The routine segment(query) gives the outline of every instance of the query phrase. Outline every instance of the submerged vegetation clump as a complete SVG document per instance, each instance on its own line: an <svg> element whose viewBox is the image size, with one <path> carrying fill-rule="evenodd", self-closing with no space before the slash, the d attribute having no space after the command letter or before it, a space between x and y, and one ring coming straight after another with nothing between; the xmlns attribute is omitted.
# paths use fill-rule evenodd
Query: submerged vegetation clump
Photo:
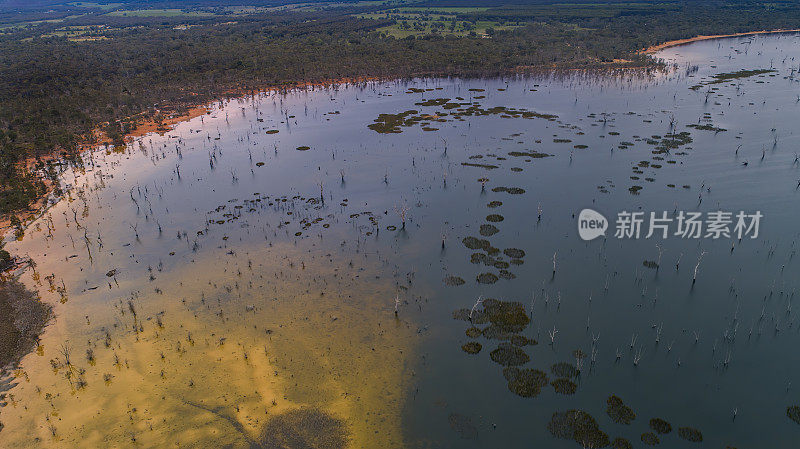
<svg viewBox="0 0 800 449"><path fill-rule="evenodd" d="M633 449L633 446L630 441L626 439L621 437L617 437L611 442L610 447L613 449Z"/></svg>
<svg viewBox="0 0 800 449"><path fill-rule="evenodd" d="M704 84L720 84L728 81L750 77L760 75L776 72L776 70L772 69L743 69L738 71L725 73L716 74L711 76L712 80Z"/></svg>
<svg viewBox="0 0 800 449"><path fill-rule="evenodd" d="M466 335L471 338L476 338L482 335L482 332L480 328L476 327L469 327L465 332Z"/></svg>
<svg viewBox="0 0 800 449"><path fill-rule="evenodd" d="M499 168L499 166L492 164L484 164L476 163L462 162L461 164L462 166L473 167L488 169L488 170L495 169Z"/></svg>
<svg viewBox="0 0 800 449"><path fill-rule="evenodd" d="M415 105L422 106L442 106L450 102L450 99L446 98L439 98L435 99L431 99L420 102L415 103Z"/></svg>
<svg viewBox="0 0 800 449"><path fill-rule="evenodd" d="M556 392L562 394L567 395L571 395L575 393L577 389L577 384L570 380L566 378L558 378L550 382Z"/></svg>
<svg viewBox="0 0 800 449"><path fill-rule="evenodd" d="M514 151L508 152L508 155L514 157L526 157L530 158L535 159L545 158L553 156L552 154L543 153L533 150L529 150L527 151Z"/></svg>
<svg viewBox="0 0 800 449"><path fill-rule="evenodd" d="M478 275L477 274L476 280L478 283L485 284L493 284L497 282L499 278L498 277L498 276L492 273L482 273Z"/></svg>
<svg viewBox="0 0 800 449"><path fill-rule="evenodd" d="M470 262L474 264L483 264L487 266L494 266L496 261L497 260L493 258L484 253L477 252L470 255Z"/></svg>
<svg viewBox="0 0 800 449"><path fill-rule="evenodd" d="M527 337L518 334L514 334L510 337L509 341L513 344L517 346L537 345L538 343L535 339L531 339Z"/></svg>
<svg viewBox="0 0 800 449"><path fill-rule="evenodd" d="M535 112L524 109L519 109L502 106L496 106L483 109L478 102L472 103L462 103L452 102L446 98L437 98L415 103L415 106L430 108L439 107L449 112L439 111L435 112L421 113L417 110L409 110L394 114L382 113L367 127L379 133L401 133L403 128L408 128L419 124L424 131L435 131L439 129L428 126L431 122L446 122L456 120L463 120L463 117L499 115L504 118L543 119L554 122L558 117L554 115Z"/></svg>
<svg viewBox="0 0 800 449"><path fill-rule="evenodd" d="M499 230L496 226L489 224L482 224L480 227L479 233L483 236L488 237L493 235L499 232Z"/></svg>
<svg viewBox="0 0 800 449"><path fill-rule="evenodd" d="M545 372L535 369L523 369L515 367L508 367L503 370L503 374L507 381L509 390L515 394L522 397L536 397L541 393L541 389L548 384L548 379Z"/></svg>
<svg viewBox="0 0 800 449"><path fill-rule="evenodd" d="M505 255L513 259L521 259L525 257L525 251L517 248L506 248L503 252Z"/></svg>
<svg viewBox="0 0 800 449"><path fill-rule="evenodd" d="M596 420L588 413L582 410L569 410L565 412L555 412L552 416L547 428L554 437L573 440L584 447L588 447L601 448L609 445L609 437L605 432L601 431Z"/></svg>
<svg viewBox="0 0 800 449"><path fill-rule="evenodd" d="M494 362L504 366L518 366L529 362L530 358L525 352L518 347L509 343L502 342L495 350L490 352L490 357Z"/></svg>
<svg viewBox="0 0 800 449"><path fill-rule="evenodd" d="M492 246L489 240L483 239L477 239L479 238L469 236L462 239L462 242L467 248L475 250L478 249L486 250Z"/></svg>
<svg viewBox="0 0 800 449"><path fill-rule="evenodd" d="M647 432L642 434L641 435L641 440L644 444L653 446L659 444L660 442L659 438L652 432Z"/></svg>
<svg viewBox="0 0 800 449"><path fill-rule="evenodd" d="M503 279L508 280L515 279L516 275L508 270L502 269L499 272L499 277Z"/></svg>
<svg viewBox="0 0 800 449"><path fill-rule="evenodd" d="M505 187L499 186L501 187L496 187L491 190L494 192L503 192L511 194L524 194L525 190L521 188L515 187Z"/></svg>
<svg viewBox="0 0 800 449"><path fill-rule="evenodd" d="M705 124L701 125L695 124L690 124L686 126L692 128L699 130L710 131L712 131L716 133L723 132L727 131L727 129L716 127L711 124Z"/></svg>
<svg viewBox="0 0 800 449"><path fill-rule="evenodd" d="M502 327L494 325L490 325L482 330L482 334L485 338L489 339L498 340L511 340L516 334L503 329Z"/></svg>
<svg viewBox="0 0 800 449"><path fill-rule="evenodd" d="M483 301L483 310L480 315L483 320L506 331L514 333L522 331L529 323L530 319L524 307L521 303L512 301L502 301L492 298L488 298Z"/></svg>
<svg viewBox="0 0 800 449"><path fill-rule="evenodd" d="M795 405L787 407L786 413L786 416L796 423L800 425L800 406L796 405Z"/></svg>
<svg viewBox="0 0 800 449"><path fill-rule="evenodd" d="M683 439L692 442L703 442L703 436L701 432L697 429L689 427L682 427L678 429L678 435Z"/></svg>
<svg viewBox="0 0 800 449"><path fill-rule="evenodd" d="M611 419L616 423L629 425L636 417L635 412L629 407L625 405L622 399L617 396L613 395L607 399L607 406L606 412Z"/></svg>
<svg viewBox="0 0 800 449"><path fill-rule="evenodd" d="M465 284L465 280L462 278L457 276L451 275L449 275L444 278L444 281L445 285L450 286L459 286Z"/></svg>
<svg viewBox="0 0 800 449"><path fill-rule="evenodd" d="M470 354L476 354L480 352L482 348L482 345L478 342L469 342L461 346L462 350L467 353Z"/></svg>
<svg viewBox="0 0 800 449"><path fill-rule="evenodd" d="M672 428L670 423L660 418L653 418L649 421L649 425L651 429L660 434L666 434L671 432Z"/></svg>
<svg viewBox="0 0 800 449"><path fill-rule="evenodd" d="M522 360L527 363L528 356L517 347L539 344L536 340L518 334L529 324L530 319L521 303L515 302L501 301L491 298L479 300L472 309L461 309L454 312L453 318L471 322L474 326L466 330L467 336L474 338L480 335L488 339L507 341L511 343L504 343L492 355L493 359L499 363L505 363L510 360ZM489 324L485 328L481 329L476 325Z"/></svg>
<svg viewBox="0 0 800 449"><path fill-rule="evenodd" d="M379 133L402 133L401 126L409 126L421 120L414 120L406 119L419 111L413 110L409 110L404 112L396 114L387 114L385 113L379 114L378 118L373 121L375 122L367 126L368 128Z"/></svg>
<svg viewBox="0 0 800 449"><path fill-rule="evenodd" d="M689 144L693 142L693 139L688 131L681 131L683 132L665 134L659 143L654 147L654 154L665 154L672 150Z"/></svg>

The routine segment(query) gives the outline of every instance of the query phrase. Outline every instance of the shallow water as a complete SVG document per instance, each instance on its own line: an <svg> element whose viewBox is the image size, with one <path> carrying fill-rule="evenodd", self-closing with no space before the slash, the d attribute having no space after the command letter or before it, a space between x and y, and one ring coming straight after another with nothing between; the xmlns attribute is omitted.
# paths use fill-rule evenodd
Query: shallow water
<svg viewBox="0 0 800 449"><path fill-rule="evenodd" d="M0 411L0 437L8 447L189 446L204 442L216 446L250 447L266 440L261 432L274 417L302 407L317 408L345 425L352 447L581 447L577 442L553 437L547 426L554 412L584 409L612 439L621 435L638 447L652 417L670 421L673 432L658 436L665 447L694 447L677 436L679 426L699 428L708 447L792 447L800 428L786 416L787 407L800 402L795 380L800 361L791 355L798 338L797 308L791 306L797 286L798 193L800 138L797 134L799 37L783 35L704 41L662 51L659 56L675 64L669 72L611 78L580 73L551 79L423 80L261 96L214 105L211 113L182 124L163 136L145 136L121 151L103 150L87 155L82 169L70 168L63 174L70 198L55 205L8 248L37 262L22 278L55 306L56 318L44 335L39 349L25 358ZM580 240L575 216L587 206L611 218L621 211L761 211L764 215L757 240L616 239ZM555 380L550 367L559 361L575 365L574 350L587 354L570 396L545 385L536 397L515 396L491 354L504 341L465 335L470 322L454 318L454 312L472 308L479 297L519 302L530 321L514 333L539 341L521 348L531 359L521 367L539 369ZM500 251L498 267L472 263L464 237L487 239ZM387 135L366 127L381 115L409 111L420 120ZM638 414L630 425L615 424L606 413L606 399L614 393ZM716 74L771 67L773 72L690 89ZM502 274L501 269L514 274L489 285L475 282L480 273ZM521 264L502 252L507 247L524 250ZM483 345L477 355L464 352L460 346L472 341ZM677 147L667 153L652 153L665 138ZM511 156L514 151L545 153L551 157ZM479 230L490 223L500 232L484 237ZM691 142L669 137L674 132L690 132ZM722 132L691 128L690 124L711 124ZM492 190L498 187L521 187L523 194ZM463 286L444 282L448 275L463 278ZM642 264L660 259L657 271Z"/></svg>

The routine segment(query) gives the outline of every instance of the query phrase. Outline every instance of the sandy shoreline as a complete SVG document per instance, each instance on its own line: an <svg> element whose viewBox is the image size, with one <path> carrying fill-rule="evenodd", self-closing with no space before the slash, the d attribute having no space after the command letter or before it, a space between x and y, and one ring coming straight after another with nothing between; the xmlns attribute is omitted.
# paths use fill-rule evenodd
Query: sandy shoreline
<svg viewBox="0 0 800 449"><path fill-rule="evenodd" d="M781 29L777 30L765 30L730 34L718 35L700 35L690 38L668 41L658 45L652 46L640 52L640 54L652 54L667 48L686 44L699 41L725 38L745 36L765 34L791 33L796 32L800 32L800 29Z"/></svg>

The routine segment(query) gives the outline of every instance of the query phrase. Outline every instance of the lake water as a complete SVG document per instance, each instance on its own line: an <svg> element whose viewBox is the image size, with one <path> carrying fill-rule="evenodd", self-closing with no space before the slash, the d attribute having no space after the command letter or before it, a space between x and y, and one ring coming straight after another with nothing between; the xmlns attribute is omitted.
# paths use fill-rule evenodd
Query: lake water
<svg viewBox="0 0 800 449"><path fill-rule="evenodd" d="M800 209L800 131L800 35L774 35L705 41L661 51L669 71L607 75L571 73L546 78L419 80L267 94L215 104L208 114L180 124L167 134L141 137L123 149L99 149L62 174L67 194L7 249L37 262L21 279L55 307L55 319L12 377L0 413L2 447L291 447L290 438L321 440L320 447L337 447L337 432L345 432L352 447L575 448L574 430L559 413L582 409L577 440L606 441L621 437L638 447L655 435L664 447L795 447L800 427L787 416L787 408L800 403L797 288ZM614 223L619 212L707 213L717 211L762 213L758 238L615 238ZM605 238L585 242L578 237L578 213L593 208L612 221ZM613 394L637 414L629 424L617 422L605 411ZM666 419L673 430L651 435L650 418ZM702 444L685 440L690 428L702 432ZM712 76L757 69L764 72L717 78Z"/></svg>

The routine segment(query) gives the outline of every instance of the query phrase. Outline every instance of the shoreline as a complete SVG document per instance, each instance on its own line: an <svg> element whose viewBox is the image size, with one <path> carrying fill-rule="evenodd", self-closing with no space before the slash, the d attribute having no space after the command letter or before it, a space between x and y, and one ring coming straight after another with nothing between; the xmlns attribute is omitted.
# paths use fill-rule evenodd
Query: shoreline
<svg viewBox="0 0 800 449"><path fill-rule="evenodd" d="M355 78L346 77L336 79L314 82L304 82L288 83L282 86L274 85L256 89L232 89L223 93L215 99L203 103L191 104L184 108L184 112L165 118L159 123L150 118L137 125L135 129L125 135L124 139L127 143L136 138L154 132L162 135L172 130L175 125L209 113L213 104L230 99L272 93L288 92L299 89L304 90L319 88L333 88L337 86L387 80L379 77L373 77ZM95 148L100 145L112 143L103 135L104 139L98 143L87 146ZM93 131L103 133L98 128Z"/></svg>
<svg viewBox="0 0 800 449"><path fill-rule="evenodd" d="M279 85L272 85L257 89L231 89L221 94L215 99L206 102L185 105L181 107L172 107L166 104L163 109L183 110L157 121L151 118L144 120L123 137L126 144L137 138L154 132L162 135L171 130L178 124L209 113L211 104L231 99L268 93L275 93L322 88L333 88L362 83L398 80L403 78L371 76L373 77L345 77L321 81L289 82ZM47 211L54 187L48 184L46 193L26 210L7 215L0 216L0 239L4 241L13 228L10 224L10 216L15 215L21 220L23 229ZM651 55L664 49L700 41L753 35L768 34L793 33L800 32L800 29L778 29L716 35L700 35L690 38L669 41L640 50L636 54ZM80 144L77 152L94 151L103 146L111 145L112 141L103 132L100 124L88 133L96 138L95 142ZM509 69L508 74L519 74L524 72L541 70L553 72L566 69L557 67L518 67ZM624 64L632 62L621 58L602 68L606 70L619 69L642 69L646 67L628 67ZM446 74L432 75L414 75L410 79L420 76L435 76L448 77ZM583 69L581 68L565 68L570 71ZM159 108L149 112L160 112ZM143 111L140 115L149 111Z"/></svg>
<svg viewBox="0 0 800 449"><path fill-rule="evenodd" d="M334 89L345 86L374 82L386 82L424 78L471 77L456 74L440 73L411 74L405 77L385 76L343 77L318 81L286 82L254 89L232 88L222 93L215 98L204 102L188 103L181 105L168 105L116 120L120 122L132 119L145 114L166 111L177 111L157 121L149 117L138 123L134 129L124 135L123 139L126 145L135 139L151 133L165 134L173 129L175 125L209 113L213 104L232 99L271 93L287 93L298 90ZM602 63L596 67L563 67L556 64L541 66L520 66L507 69L505 73L496 75L496 77L521 74L569 72L584 70L625 71L649 69L646 65L627 65L634 61L626 59L616 59L611 62ZM23 229L43 215L52 204L54 187L48 183L46 192L26 209L5 215L0 215L0 242L4 241L14 229L10 222L10 217L15 216L21 220ZM109 122L104 122L97 125L85 134L92 137L90 142L80 143L77 147L78 154L99 149L104 146L112 146L113 142L102 129ZM33 158L23 162L29 166ZM57 159L57 156L46 156Z"/></svg>
<svg viewBox="0 0 800 449"><path fill-rule="evenodd" d="M691 38L679 39L665 42L657 45L651 46L646 49L640 51L639 54L644 54L651 55L662 50L673 47L700 41L727 38L747 36L767 34L795 33L800 32L800 29L780 29L776 30L764 30L729 34L713 35L699 35Z"/></svg>
<svg viewBox="0 0 800 449"><path fill-rule="evenodd" d="M167 106L162 109L179 109L183 111L168 116L159 121L149 118L137 124L133 130L124 135L123 139L128 144L137 138L152 133L164 134L172 130L176 125L211 112L211 105L234 98L240 98L267 93L287 92L299 89L329 88L364 82L383 81L387 79L376 77L366 77L364 78L343 78L329 81L317 82L288 83L283 86L270 86L256 90L234 89L227 91L215 99L200 104L191 104L181 108ZM10 221L10 216L15 216L21 220L23 229L40 217L52 206L51 201L54 187L47 182L47 191L26 209L9 214L0 216L0 241L4 241L14 229ZM97 126L86 134L96 137L93 142L79 144L77 150L78 154L82 154L87 151L95 151L104 146L114 145L102 129L104 123ZM147 112L160 112L159 108L152 111L145 111L137 115ZM23 163L30 167L31 160L27 160ZM137 116L131 116L120 120L130 119Z"/></svg>

